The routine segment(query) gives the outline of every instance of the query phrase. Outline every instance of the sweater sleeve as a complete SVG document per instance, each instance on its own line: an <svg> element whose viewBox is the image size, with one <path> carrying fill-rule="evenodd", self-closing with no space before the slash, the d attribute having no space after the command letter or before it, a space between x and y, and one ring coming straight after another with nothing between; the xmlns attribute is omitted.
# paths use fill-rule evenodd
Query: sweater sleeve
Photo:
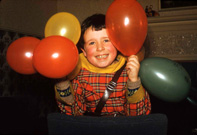
<svg viewBox="0 0 197 135"><path fill-rule="evenodd" d="M57 100L59 100L59 101L69 105L72 105L74 102L73 92L70 81L68 80L60 82L55 85L55 95Z"/></svg>
<svg viewBox="0 0 197 135"><path fill-rule="evenodd" d="M67 81L58 82L60 83L55 84L54 88L55 90L55 96L57 104L62 114L63 113L64 113L68 115L73 115L73 111L74 105L73 106L74 100L72 87L69 80L65 80Z"/></svg>
<svg viewBox="0 0 197 135"><path fill-rule="evenodd" d="M135 116L142 115L146 115L150 114L151 110L151 104L148 92L143 89L145 94L144 95L144 96L141 100L136 103L129 103L129 101L126 105L126 114L129 116Z"/></svg>
<svg viewBox="0 0 197 135"><path fill-rule="evenodd" d="M127 110L127 115L131 116L144 115L148 115L151 111L151 105L150 98L148 93L141 84L141 82L139 79L137 82L133 83L128 80L127 83L127 93L126 91L127 105L126 103L127 107L126 106Z"/></svg>
<svg viewBox="0 0 197 135"><path fill-rule="evenodd" d="M129 103L136 103L141 100L142 100L142 99L145 95L145 93L143 89L143 86L141 84L141 80L139 79L138 81L133 83L134 82L129 82L131 81L127 80L127 90L126 94L127 100Z"/></svg>

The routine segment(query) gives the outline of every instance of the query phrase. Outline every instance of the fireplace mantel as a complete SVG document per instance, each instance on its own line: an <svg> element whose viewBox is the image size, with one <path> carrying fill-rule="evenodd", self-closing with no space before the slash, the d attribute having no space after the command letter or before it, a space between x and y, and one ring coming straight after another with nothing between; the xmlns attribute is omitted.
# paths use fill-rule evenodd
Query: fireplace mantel
<svg viewBox="0 0 197 135"><path fill-rule="evenodd" d="M165 57L173 60L182 61L197 61L197 15L188 15L186 16L181 16L161 17L154 17L148 18L148 32L147 37L144 44L146 51L146 57Z"/></svg>

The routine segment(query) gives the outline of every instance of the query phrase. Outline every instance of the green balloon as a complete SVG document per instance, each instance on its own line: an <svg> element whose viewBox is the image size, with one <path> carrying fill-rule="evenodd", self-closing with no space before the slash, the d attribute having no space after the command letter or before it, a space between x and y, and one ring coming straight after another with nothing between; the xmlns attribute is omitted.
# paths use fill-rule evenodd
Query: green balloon
<svg viewBox="0 0 197 135"><path fill-rule="evenodd" d="M195 97L197 94L197 89L193 87L192 88L191 86L190 93L187 98L187 99L192 105L196 105L197 107L197 99Z"/></svg>
<svg viewBox="0 0 197 135"><path fill-rule="evenodd" d="M150 58L147 58L142 61L139 73L140 79L141 77L142 84L147 90L149 93L162 100L170 102L178 102L184 99L188 96L191 85L191 80L189 75L185 69L179 64L178 63L166 58L158 57L154 57Z"/></svg>

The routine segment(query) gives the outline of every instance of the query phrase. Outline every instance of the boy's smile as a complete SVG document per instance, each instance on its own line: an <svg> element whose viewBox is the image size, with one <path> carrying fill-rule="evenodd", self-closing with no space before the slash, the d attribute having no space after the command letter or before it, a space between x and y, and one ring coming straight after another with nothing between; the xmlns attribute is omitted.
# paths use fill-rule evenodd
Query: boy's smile
<svg viewBox="0 0 197 135"><path fill-rule="evenodd" d="M96 31L92 27L88 28L84 34L84 40L85 42L84 49L82 49L83 52L86 57L91 64L97 67L103 68L108 66L112 64L115 59L117 54L117 50L110 41L106 32L106 29L104 29Z"/></svg>
<svg viewBox="0 0 197 135"><path fill-rule="evenodd" d="M95 57L99 58L97 59L104 59L108 57L108 55L100 55Z"/></svg>

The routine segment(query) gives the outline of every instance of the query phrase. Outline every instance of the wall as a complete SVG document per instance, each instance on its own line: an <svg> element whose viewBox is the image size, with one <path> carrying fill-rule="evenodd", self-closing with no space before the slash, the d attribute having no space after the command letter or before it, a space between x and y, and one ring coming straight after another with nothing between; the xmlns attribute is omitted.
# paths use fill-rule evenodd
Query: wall
<svg viewBox="0 0 197 135"><path fill-rule="evenodd" d="M57 8L58 12L69 12L76 16L81 23L86 17L87 17L95 13L101 13L105 14L107 11L107 9L113 1L114 0L75 0L75 2L68 0L58 0L57 4Z"/></svg>
<svg viewBox="0 0 197 135"><path fill-rule="evenodd" d="M88 16L93 14L94 13L106 13L108 8L114 0L75 0L74 2L70 0L16 0L5 0L1 0L0 5L0 28L5 29L17 31L24 33L32 34L42 36L44 35L44 30L46 23L51 16L58 12L69 12L76 16L79 20L81 22ZM184 15L197 14L197 10L196 8L192 9L176 10L173 9L169 10L160 10L159 7L159 0L137 0L142 6L144 8L149 5L153 5L153 10L158 11L159 11L160 16L175 16Z"/></svg>
<svg viewBox="0 0 197 135"><path fill-rule="evenodd" d="M57 4L57 8L58 12L69 12L76 16L80 22L81 22L87 17L95 13L101 13L106 14L108 8L112 3L115 0L75 0L75 2L68 0L58 0ZM142 6L144 9L146 6L147 5L151 5L158 10L158 0L145 0L147 1L141 0L137 0Z"/></svg>
<svg viewBox="0 0 197 135"><path fill-rule="evenodd" d="M69 12L73 14L78 18L80 22L86 18L86 17L95 13L106 13L108 8L112 3L114 0L75 0L74 4L72 1L66 0L58 0L57 3L57 11L60 12ZM159 12L160 16L175 16L197 14L197 8L186 8L178 9L176 8L164 10L165 9L160 9L159 2L159 0L137 0L142 6L145 9L146 6L148 6L152 5L154 10Z"/></svg>
<svg viewBox="0 0 197 135"><path fill-rule="evenodd" d="M10 0L1 0L0 5L0 28L2 29L6 29L14 31L16 31L24 33L37 35L42 36L44 35L44 28L46 23L50 16L57 12L57 0Z"/></svg>

